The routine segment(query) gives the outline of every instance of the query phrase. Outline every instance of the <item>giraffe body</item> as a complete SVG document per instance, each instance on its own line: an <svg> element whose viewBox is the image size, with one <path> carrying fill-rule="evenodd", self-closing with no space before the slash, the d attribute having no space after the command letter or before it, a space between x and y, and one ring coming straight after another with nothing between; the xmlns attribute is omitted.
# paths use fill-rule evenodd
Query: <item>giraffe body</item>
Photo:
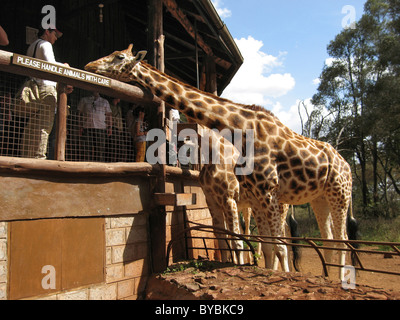
<svg viewBox="0 0 400 320"><path fill-rule="evenodd" d="M257 224L262 229L269 229L272 236L283 236L282 218L285 204L298 204L311 203L318 220L321 230L329 230L325 227L332 222L334 234L327 234L331 238L343 240L347 239L346 228L347 212L351 198L352 178L350 166L333 147L326 143L301 136L282 124L272 113L261 107L241 105L199 90L181 82L163 73L142 61L144 56L142 51L136 57L132 55L132 45L126 50L116 52L87 65L84 69L124 81L133 81L142 85L168 104L186 115L188 119L211 129L241 130L243 134L242 152L246 151L246 130L254 130L254 171L247 175L236 175L242 189L246 192L250 206L254 211ZM287 271L287 247L276 242L275 252ZM345 252L340 254L340 262L344 262Z"/></svg>

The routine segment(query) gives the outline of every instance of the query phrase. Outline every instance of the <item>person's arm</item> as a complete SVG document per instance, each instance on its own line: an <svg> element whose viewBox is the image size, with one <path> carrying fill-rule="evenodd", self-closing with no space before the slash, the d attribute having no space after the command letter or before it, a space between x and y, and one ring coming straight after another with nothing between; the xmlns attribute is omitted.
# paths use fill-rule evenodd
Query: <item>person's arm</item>
<svg viewBox="0 0 400 320"><path fill-rule="evenodd" d="M44 60L51 63L62 65L68 67L69 67L69 64L67 63L61 63L56 61L52 44L51 43L47 41L43 41L40 45L41 50L42 52L43 60Z"/></svg>
<svg viewBox="0 0 400 320"><path fill-rule="evenodd" d="M7 34L4 29L0 26L0 45L5 46L6 46L10 43L9 42Z"/></svg>

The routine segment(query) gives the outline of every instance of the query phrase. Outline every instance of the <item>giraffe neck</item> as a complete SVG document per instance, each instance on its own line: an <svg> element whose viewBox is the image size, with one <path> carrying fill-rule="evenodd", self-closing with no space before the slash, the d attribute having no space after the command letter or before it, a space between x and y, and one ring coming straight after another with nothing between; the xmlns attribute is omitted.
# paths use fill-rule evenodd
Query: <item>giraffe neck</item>
<svg viewBox="0 0 400 320"><path fill-rule="evenodd" d="M212 129L222 130L227 128L232 130L239 129L243 131L246 129L254 129L254 123L256 119L256 112L250 108L243 105L236 104L232 102L201 91L189 85L182 83L163 73L148 64L141 62L132 69L131 74L135 80L151 91L155 95L172 107L186 115L188 119Z"/></svg>

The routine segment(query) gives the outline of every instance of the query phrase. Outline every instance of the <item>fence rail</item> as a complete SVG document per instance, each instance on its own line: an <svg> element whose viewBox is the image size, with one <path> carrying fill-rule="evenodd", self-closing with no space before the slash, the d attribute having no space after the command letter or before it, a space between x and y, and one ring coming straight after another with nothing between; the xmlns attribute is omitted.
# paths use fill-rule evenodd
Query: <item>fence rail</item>
<svg viewBox="0 0 400 320"><path fill-rule="evenodd" d="M372 272L400 276L400 271L390 271L363 267L364 265L360 253L376 255L385 255L400 256L400 243L353 240L338 240L303 237L274 237L266 235L246 235L238 234L222 229L190 222L187 223L194 224L197 226L187 228L180 233L169 243L167 253L167 268L169 264L169 257L172 246L174 242L182 240L183 238L190 239L204 239L223 240L227 241L228 249L213 248L201 247L188 247L188 249L201 249L206 251L208 257L208 251L212 250L217 251L221 251L226 250L230 251L232 258L234 250L230 248L228 242L234 240L240 240L245 241L249 248L238 251L250 252L253 256L254 265L258 263L255 256L255 252L251 243L260 243L273 244L280 243L289 246L294 246L302 248L310 248L316 251L321 262L325 276L329 276L328 271L328 266L342 268L346 266L333 263L329 263L324 259L323 250L345 251L351 253L355 258L358 263L354 267L357 271ZM207 237L199 236L193 237L186 235L193 231L200 231L208 233L212 233L220 235L223 234L229 237L219 237L213 236ZM373 250L368 250L364 248L356 248L361 245L366 246L379 246L390 247L391 251ZM346 245L346 248L337 248L328 244L341 243ZM320 241L327 245L319 245ZM203 241L204 245L207 242Z"/></svg>

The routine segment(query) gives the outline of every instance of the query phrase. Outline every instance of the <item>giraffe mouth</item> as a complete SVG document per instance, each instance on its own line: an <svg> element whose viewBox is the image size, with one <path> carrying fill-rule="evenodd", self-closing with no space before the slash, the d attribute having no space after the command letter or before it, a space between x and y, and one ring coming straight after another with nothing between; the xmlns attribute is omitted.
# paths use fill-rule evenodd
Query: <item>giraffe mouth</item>
<svg viewBox="0 0 400 320"><path fill-rule="evenodd" d="M98 73L100 70L100 69L96 64L95 62L91 62L87 64L84 68L86 71L94 73Z"/></svg>

